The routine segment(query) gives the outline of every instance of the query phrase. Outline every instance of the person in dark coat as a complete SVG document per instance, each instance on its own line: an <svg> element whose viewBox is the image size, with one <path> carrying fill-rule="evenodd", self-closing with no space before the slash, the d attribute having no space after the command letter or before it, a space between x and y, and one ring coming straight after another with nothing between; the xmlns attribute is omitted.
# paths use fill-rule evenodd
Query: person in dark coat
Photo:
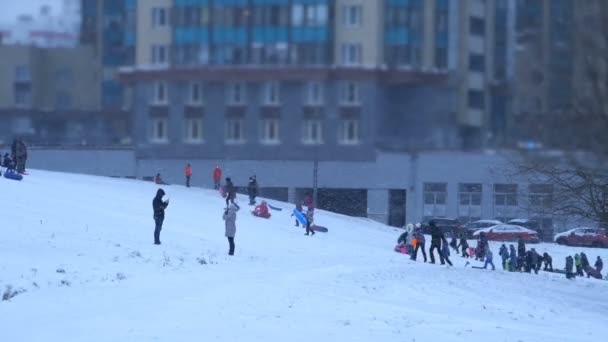
<svg viewBox="0 0 608 342"><path fill-rule="evenodd" d="M153 207L155 224L154 239L154 244L159 245L161 244L160 238L160 234L165 216L165 209L169 206L169 201L163 201L163 197L165 193L163 189L158 189L157 193L153 200Z"/></svg>
<svg viewBox="0 0 608 342"><path fill-rule="evenodd" d="M566 263L565 270L567 279L573 279L575 276L573 272L574 265L574 261L571 255L566 258Z"/></svg>
<svg viewBox="0 0 608 342"><path fill-rule="evenodd" d="M453 265L449 258L450 254L450 247L446 239L443 239L443 241L441 251L441 257L443 258L442 263L443 265L443 260L448 263L449 266L453 266Z"/></svg>
<svg viewBox="0 0 608 342"><path fill-rule="evenodd" d="M249 201L249 205L255 205L256 203L256 198L258 194L258 186L256 176L253 176L249 178L248 189Z"/></svg>
<svg viewBox="0 0 608 342"><path fill-rule="evenodd" d="M544 269L546 271L553 272L552 259L552 258L546 251L543 255Z"/></svg>
<svg viewBox="0 0 608 342"><path fill-rule="evenodd" d="M231 178L227 176L226 181L226 183L224 189L226 196L226 208L228 208L230 203L234 204L239 210L241 208L235 203L236 193L236 188L232 182Z"/></svg>
<svg viewBox="0 0 608 342"><path fill-rule="evenodd" d="M441 245L444 241L447 245L447 241L443 233L433 220L429 223L431 236L431 244L429 252L431 261L430 263L435 264L434 250L437 250L440 258L440 263L444 266L445 262L442 252L441 254Z"/></svg>
<svg viewBox="0 0 608 342"><path fill-rule="evenodd" d="M459 254L459 250L456 235L456 233L452 232L451 235L450 247L454 249L456 254Z"/></svg>
<svg viewBox="0 0 608 342"><path fill-rule="evenodd" d="M524 267L525 263L526 253L526 249L524 241L522 238L519 238L518 243L517 255L518 257L518 270L520 270Z"/></svg>
<svg viewBox="0 0 608 342"><path fill-rule="evenodd" d="M224 212L223 217L224 222L225 220L225 235L228 240L229 244L229 255L234 255L235 249L235 245L234 240L236 232L236 224L237 212L239 211L239 207L232 203Z"/></svg>
<svg viewBox="0 0 608 342"><path fill-rule="evenodd" d="M7 174L8 173L15 172L15 165L12 159L10 158L9 153L6 153L4 156L3 165L6 169Z"/></svg>
<svg viewBox="0 0 608 342"><path fill-rule="evenodd" d="M505 244L502 244L499 250L499 254L502 260L502 265L504 271L507 267L507 261L509 258L509 253L508 249Z"/></svg>
<svg viewBox="0 0 608 342"><path fill-rule="evenodd" d="M513 272L520 269L520 267L518 264L518 259L517 255L516 250L513 244L512 243L509 247L509 252L510 250L509 257L510 267L509 271Z"/></svg>
<svg viewBox="0 0 608 342"><path fill-rule="evenodd" d="M27 148L25 144L22 140L18 139L16 143L15 150L15 157L12 159L16 161L16 168L17 172L21 174L25 173L25 165L27 158Z"/></svg>
<svg viewBox="0 0 608 342"><path fill-rule="evenodd" d="M587 270L590 266L590 264L586 255L583 251L580 255L581 261L581 265L583 270Z"/></svg>
<svg viewBox="0 0 608 342"><path fill-rule="evenodd" d="M462 257L467 258L469 258L468 248L469 248L468 242L466 237L466 233L461 233L458 246L457 247L461 248L462 253Z"/></svg>
<svg viewBox="0 0 608 342"><path fill-rule="evenodd" d="M529 264L529 268L534 271L535 274L538 274L539 266L539 255L536 251L535 248L533 248L529 251L530 257Z"/></svg>
<svg viewBox="0 0 608 342"><path fill-rule="evenodd" d="M306 231L305 235L309 235L314 236L315 234L314 230L312 229L311 228L313 224L314 220L314 208L310 207L309 207L306 214Z"/></svg>
<svg viewBox="0 0 608 342"><path fill-rule="evenodd" d="M603 262L600 256L598 256L595 263L595 268L600 274L603 269Z"/></svg>
<svg viewBox="0 0 608 342"><path fill-rule="evenodd" d="M416 224L416 227L414 231L414 237L416 238L417 242L416 241L416 246L412 255L411 260L416 261L418 252L419 249L420 251L421 249L425 264L427 261L427 255L425 249L425 237L422 231L420 224Z"/></svg>
<svg viewBox="0 0 608 342"><path fill-rule="evenodd" d="M401 245L406 243L408 238L408 235L409 233L407 229L399 236L397 243Z"/></svg>

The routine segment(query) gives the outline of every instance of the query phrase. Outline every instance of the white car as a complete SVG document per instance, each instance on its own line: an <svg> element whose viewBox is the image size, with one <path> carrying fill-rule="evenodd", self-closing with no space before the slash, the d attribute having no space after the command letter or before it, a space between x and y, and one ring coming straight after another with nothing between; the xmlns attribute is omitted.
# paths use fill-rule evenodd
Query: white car
<svg viewBox="0 0 608 342"><path fill-rule="evenodd" d="M475 231L479 230L480 229L492 227L494 226L503 224L503 222L496 220L479 220L477 221L471 222L467 224L466 223L465 229L468 238L472 238Z"/></svg>
<svg viewBox="0 0 608 342"><path fill-rule="evenodd" d="M473 235L474 238L479 238L481 232L485 233L488 240L501 241L516 241L522 238L524 242L531 243L539 243L540 240L536 231L523 227L515 225L505 224L501 224L491 227L477 230Z"/></svg>

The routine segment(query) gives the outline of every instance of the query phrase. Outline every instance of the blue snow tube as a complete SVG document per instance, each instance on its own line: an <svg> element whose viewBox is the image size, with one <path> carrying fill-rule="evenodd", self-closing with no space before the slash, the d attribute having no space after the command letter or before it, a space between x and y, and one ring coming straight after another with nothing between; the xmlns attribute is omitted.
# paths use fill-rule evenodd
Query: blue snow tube
<svg viewBox="0 0 608 342"><path fill-rule="evenodd" d="M9 172L4 174L4 177L8 179L20 181L23 179L23 176L17 173L11 172Z"/></svg>
<svg viewBox="0 0 608 342"><path fill-rule="evenodd" d="M294 215L299 222L304 226L308 225L307 224L307 220L305 215L299 211L294 209L293 212Z"/></svg>

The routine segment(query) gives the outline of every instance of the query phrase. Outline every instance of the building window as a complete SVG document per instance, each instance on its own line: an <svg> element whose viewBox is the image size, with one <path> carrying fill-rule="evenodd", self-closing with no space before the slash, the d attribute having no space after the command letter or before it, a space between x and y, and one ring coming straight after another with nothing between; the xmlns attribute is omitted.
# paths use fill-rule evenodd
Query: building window
<svg viewBox="0 0 608 342"><path fill-rule="evenodd" d="M322 124L321 120L317 119L308 119L304 121L303 130L303 134L302 143L309 145L317 145L323 143L322 130Z"/></svg>
<svg viewBox="0 0 608 342"><path fill-rule="evenodd" d="M529 184L529 202L531 209L537 213L540 211L550 210L553 206L553 186L550 184Z"/></svg>
<svg viewBox="0 0 608 342"><path fill-rule="evenodd" d="M202 84L199 82L194 82L189 84L189 98L188 103L191 105L201 105L203 102L203 97Z"/></svg>
<svg viewBox="0 0 608 342"><path fill-rule="evenodd" d="M280 119L262 119L261 136L261 142L264 144L280 144L280 138L279 134L280 130Z"/></svg>
<svg viewBox="0 0 608 342"><path fill-rule="evenodd" d="M470 31L472 35L480 36L484 36L485 34L485 20L482 18L471 17L470 20Z"/></svg>
<svg viewBox="0 0 608 342"><path fill-rule="evenodd" d="M357 27L362 25L363 15L363 9L362 5L346 5L342 7L342 20L344 26L353 27Z"/></svg>
<svg viewBox="0 0 608 342"><path fill-rule="evenodd" d="M31 82L31 74L29 66L25 65L20 65L15 67L15 81L18 82Z"/></svg>
<svg viewBox="0 0 608 342"><path fill-rule="evenodd" d="M340 97L340 101L342 105L360 105L360 97L359 84L355 82L343 82Z"/></svg>
<svg viewBox="0 0 608 342"><path fill-rule="evenodd" d="M168 24L168 17L167 12L169 11L165 8L153 8L152 11L152 27L155 28L166 27Z"/></svg>
<svg viewBox="0 0 608 342"><path fill-rule="evenodd" d="M280 102L280 87L278 82L268 82L264 84L263 89L263 103L266 105L278 105Z"/></svg>
<svg viewBox="0 0 608 342"><path fill-rule="evenodd" d="M31 86L26 86L16 85L14 90L14 94L15 98L14 97L15 106L23 108L27 108L31 107L32 103L32 97Z"/></svg>
<svg viewBox="0 0 608 342"><path fill-rule="evenodd" d="M232 119L228 119L226 123L226 144L241 144L245 142L244 135L244 121L241 119L234 118Z"/></svg>
<svg viewBox="0 0 608 342"><path fill-rule="evenodd" d="M518 210L518 184L494 184L494 215L496 219L506 222L516 217Z"/></svg>
<svg viewBox="0 0 608 342"><path fill-rule="evenodd" d="M227 103L230 105L241 105L245 103L246 90L245 85L244 83L239 82L237 83L233 83L228 86L228 96Z"/></svg>
<svg viewBox="0 0 608 342"><path fill-rule="evenodd" d="M322 105L324 101L323 84L320 82L313 81L306 84L306 94L305 103L308 105Z"/></svg>
<svg viewBox="0 0 608 342"><path fill-rule="evenodd" d="M152 129L150 142L154 143L160 143L158 144L168 143L168 118L153 118L151 124L152 122Z"/></svg>
<svg viewBox="0 0 608 342"><path fill-rule="evenodd" d="M291 15L292 21L292 25L297 26L304 26L315 27L326 26L328 22L329 15L329 11L328 4L293 4L292 9Z"/></svg>
<svg viewBox="0 0 608 342"><path fill-rule="evenodd" d="M343 145L354 145L359 144L360 140L359 129L359 119L344 119L340 121L339 132L338 142Z"/></svg>
<svg viewBox="0 0 608 342"><path fill-rule="evenodd" d="M482 55L471 54L469 57L469 70L474 71L481 72L485 72L485 57L486 56Z"/></svg>
<svg viewBox="0 0 608 342"><path fill-rule="evenodd" d="M459 203L458 210L459 222L464 223L473 222L481 219L482 215L481 203L482 197L482 184L474 183L466 183L464 184L459 184Z"/></svg>
<svg viewBox="0 0 608 342"><path fill-rule="evenodd" d="M342 65L349 66L356 66L361 65L362 61L362 49L360 44L348 43L346 44L342 44L341 49L341 61Z"/></svg>
<svg viewBox="0 0 608 342"><path fill-rule="evenodd" d="M167 89L167 84L164 82L155 82L153 86L153 95L152 104L161 105L163 105L168 103Z"/></svg>
<svg viewBox="0 0 608 342"><path fill-rule="evenodd" d="M167 52L167 46L163 45L152 45L151 50L151 62L153 65L166 64L168 63Z"/></svg>
<svg viewBox="0 0 608 342"><path fill-rule="evenodd" d="M473 90L469 90L468 93L468 98L469 108L484 110L485 108L485 96L483 91Z"/></svg>
<svg viewBox="0 0 608 342"><path fill-rule="evenodd" d="M200 143L204 142L203 129L203 118L188 118L185 122L185 142L193 144Z"/></svg>
<svg viewBox="0 0 608 342"><path fill-rule="evenodd" d="M447 187L447 183L424 183L424 189L423 198L424 200L423 215L425 219L435 217L446 217Z"/></svg>

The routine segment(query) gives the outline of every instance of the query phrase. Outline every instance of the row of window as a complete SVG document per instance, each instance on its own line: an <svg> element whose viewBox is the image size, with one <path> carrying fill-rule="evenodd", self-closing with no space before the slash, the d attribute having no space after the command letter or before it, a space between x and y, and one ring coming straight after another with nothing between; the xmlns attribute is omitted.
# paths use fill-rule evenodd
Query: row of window
<svg viewBox="0 0 608 342"><path fill-rule="evenodd" d="M324 143L323 130L323 121L318 119L306 119L303 123L301 135L301 143L307 145L319 145ZM339 124L337 142L342 145L355 145L360 143L359 119L342 119ZM267 145L276 145L281 144L281 123L280 119L262 119L260 122L260 143ZM184 121L184 131L183 142L191 144L201 144L205 142L204 129L204 118L189 118ZM242 144L246 143L245 132L245 123L243 118L231 118L226 120L225 133L225 144ZM150 142L160 144L169 143L168 118L164 117L158 117L151 120L151 127Z"/></svg>
<svg viewBox="0 0 608 342"><path fill-rule="evenodd" d="M520 200L522 195L519 191L518 184L493 184L493 200L494 218L505 221L516 217L521 208ZM483 185L478 183L460 183L458 191L458 212L459 220L463 223L479 220L483 217L482 212L482 193ZM424 203L423 212L423 217L445 217L447 213L447 200L448 194L447 187L447 183L424 183L423 198ZM549 184L530 184L526 195L527 199L526 205L539 209L550 209L553 205L553 187Z"/></svg>
<svg viewBox="0 0 608 342"><path fill-rule="evenodd" d="M356 82L342 82L340 85L339 104L344 105L360 105L361 101L360 92L360 84ZM313 81L306 83L304 90L304 103L307 105L319 106L324 104L325 100L324 96L325 88L322 82ZM247 84L243 82L235 82L226 85L226 103L230 105L245 105L247 102ZM281 104L281 94L280 83L275 81L262 83L261 94L261 102L265 105L277 106ZM202 105L205 103L204 84L200 82L192 82L188 84L187 101L188 105ZM159 82L154 83L153 96L151 104L156 105L167 105L169 99L167 82Z"/></svg>

